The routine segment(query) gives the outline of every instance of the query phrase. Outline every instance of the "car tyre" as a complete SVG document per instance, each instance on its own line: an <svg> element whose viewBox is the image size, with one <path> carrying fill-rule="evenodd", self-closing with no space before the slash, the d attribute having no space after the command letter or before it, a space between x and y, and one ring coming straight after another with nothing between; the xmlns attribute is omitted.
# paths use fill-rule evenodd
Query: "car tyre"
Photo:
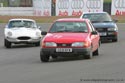
<svg viewBox="0 0 125 83"><path fill-rule="evenodd" d="M4 44L6 48L11 48L11 42L9 42L9 41L5 39Z"/></svg>
<svg viewBox="0 0 125 83"><path fill-rule="evenodd" d="M118 41L117 37L116 39L112 39L112 42L117 42Z"/></svg>
<svg viewBox="0 0 125 83"><path fill-rule="evenodd" d="M99 55L99 51L98 48L93 52L93 56L94 55L98 56Z"/></svg>
<svg viewBox="0 0 125 83"><path fill-rule="evenodd" d="M38 43L35 43L35 46L40 46L40 42L36 42Z"/></svg>
<svg viewBox="0 0 125 83"><path fill-rule="evenodd" d="M58 57L56 55L52 55L52 58L55 59Z"/></svg>
<svg viewBox="0 0 125 83"><path fill-rule="evenodd" d="M48 62L49 60L49 56L44 54L42 53L44 52L40 52L40 58L41 62Z"/></svg>
<svg viewBox="0 0 125 83"><path fill-rule="evenodd" d="M91 59L93 57L93 53L91 48L89 52L88 53L88 55L87 53L84 57L84 59Z"/></svg>

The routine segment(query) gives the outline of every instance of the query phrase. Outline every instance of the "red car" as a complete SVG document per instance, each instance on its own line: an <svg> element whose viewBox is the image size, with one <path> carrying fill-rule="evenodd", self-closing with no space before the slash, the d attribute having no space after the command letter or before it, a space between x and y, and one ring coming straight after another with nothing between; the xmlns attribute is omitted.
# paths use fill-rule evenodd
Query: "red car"
<svg viewBox="0 0 125 83"><path fill-rule="evenodd" d="M41 45L40 58L42 62L48 62L51 55L52 58L57 58L59 56L67 57L70 56L76 56L83 55L85 59L90 59L94 56L92 55L97 55L99 54L98 50L100 43L100 39L99 34L95 29L90 21L91 20L86 19L74 18L65 18L63 19L59 19L54 22L50 28L48 32L44 31L40 34L45 35L43 39L41 41Z"/></svg>

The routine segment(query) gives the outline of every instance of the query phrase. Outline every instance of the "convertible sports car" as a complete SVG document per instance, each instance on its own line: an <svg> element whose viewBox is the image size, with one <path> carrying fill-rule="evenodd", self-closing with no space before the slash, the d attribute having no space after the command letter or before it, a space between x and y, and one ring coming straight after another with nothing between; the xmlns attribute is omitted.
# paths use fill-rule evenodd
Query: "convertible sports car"
<svg viewBox="0 0 125 83"><path fill-rule="evenodd" d="M54 22L51 27L47 34L47 32L46 31L42 31L42 35L45 35L41 42L41 48L40 57L41 61L45 62L49 61L49 57L56 58L59 56L67 57L72 56L76 56L83 55L83 57L87 59L91 59L93 56L94 55L99 55L98 50L100 43L100 38L99 34L95 29L89 20L85 19L75 18L67 18L63 19L59 19Z"/></svg>
<svg viewBox="0 0 125 83"><path fill-rule="evenodd" d="M31 19L10 19L8 23L5 28L4 33L5 37L4 38L4 46L7 48L11 48L12 44L18 44L22 43L31 44L36 44L34 45L38 46L40 45L41 35L41 30L37 26L35 21Z"/></svg>

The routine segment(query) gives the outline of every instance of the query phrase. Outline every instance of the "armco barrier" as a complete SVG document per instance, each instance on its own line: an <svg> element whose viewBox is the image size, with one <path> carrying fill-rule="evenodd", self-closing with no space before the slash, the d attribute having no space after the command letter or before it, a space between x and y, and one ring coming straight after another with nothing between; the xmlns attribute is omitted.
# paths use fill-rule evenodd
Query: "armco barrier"
<svg viewBox="0 0 125 83"><path fill-rule="evenodd" d="M21 15L22 16L33 16L33 7L0 7L0 15L5 15L16 16L20 15L19 16Z"/></svg>

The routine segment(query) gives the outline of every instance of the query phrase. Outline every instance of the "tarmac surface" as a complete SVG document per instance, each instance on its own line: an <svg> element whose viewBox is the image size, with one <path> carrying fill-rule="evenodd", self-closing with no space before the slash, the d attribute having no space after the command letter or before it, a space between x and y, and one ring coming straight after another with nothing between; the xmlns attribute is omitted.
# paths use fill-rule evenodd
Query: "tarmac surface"
<svg viewBox="0 0 125 83"><path fill-rule="evenodd" d="M4 28L5 24L0 24L0 83L125 83L125 24L117 24L119 29L119 31L118 42L112 43L114 42L106 42L102 43L100 48L99 51L100 55L99 56L95 56L91 59L90 60L86 60L81 58L71 57L73 58L59 58L54 60L52 59L51 58L50 62L44 63L41 62L39 56L40 58L40 47L37 47L29 45L14 45L12 48L8 49L4 47ZM39 25L43 28L40 30L44 30L46 31L50 25L51 24L41 24Z"/></svg>

